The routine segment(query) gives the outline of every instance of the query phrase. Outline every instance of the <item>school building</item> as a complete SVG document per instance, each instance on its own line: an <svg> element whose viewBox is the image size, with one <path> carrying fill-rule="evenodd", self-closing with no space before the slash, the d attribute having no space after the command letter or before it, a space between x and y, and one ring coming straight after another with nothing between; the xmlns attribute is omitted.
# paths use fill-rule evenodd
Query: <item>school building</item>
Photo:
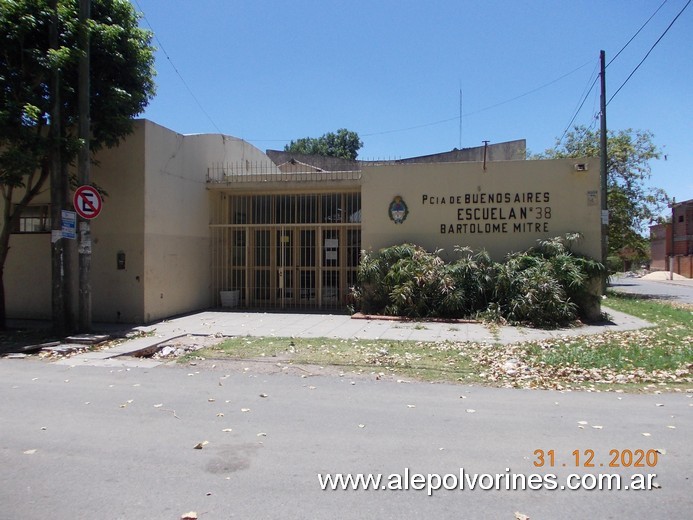
<svg viewBox="0 0 693 520"><path fill-rule="evenodd" d="M527 161L523 140L394 161L350 161L261 150L240 139L222 135L183 135L146 120L137 120L134 132L116 148L99 151L91 173L92 181L107 193L99 216L91 221L92 249L92 300L94 321L146 323L187 312L220 306L253 309L312 309L344 311L350 287L354 285L361 250L375 250L405 241L452 256L458 244L486 250L496 259L536 244L537 240L578 232L584 237L574 248L577 252L600 259L600 221L599 158ZM8 318L51 318L50 199L47 189L25 213L11 238L5 276Z"/></svg>

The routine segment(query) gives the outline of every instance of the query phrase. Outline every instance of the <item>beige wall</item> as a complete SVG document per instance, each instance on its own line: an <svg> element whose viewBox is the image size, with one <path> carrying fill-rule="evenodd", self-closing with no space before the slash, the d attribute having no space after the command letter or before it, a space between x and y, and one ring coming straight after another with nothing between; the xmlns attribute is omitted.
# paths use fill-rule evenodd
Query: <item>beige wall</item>
<svg viewBox="0 0 693 520"><path fill-rule="evenodd" d="M8 317L15 318L50 319L51 315L51 253L50 234L27 234L25 235L12 235L10 242L10 248L5 267L4 277L7 311Z"/></svg>
<svg viewBox="0 0 693 520"><path fill-rule="evenodd" d="M501 260L508 252L521 250L535 245L538 239L559 236L569 232L581 232L585 238L573 249L597 259L601 257L600 234L599 158L576 160L514 161L488 163L485 172L481 163L458 163L395 165L364 169L362 181L363 228L362 233L362 248L373 250L404 242L411 242L432 250L441 248L452 258L454 245L467 245L476 250L487 249L494 259ZM400 225L390 219L388 208L396 196L401 196L408 208L408 215ZM585 163L589 170L582 172L575 171L575 163Z"/></svg>
<svg viewBox="0 0 693 520"><path fill-rule="evenodd" d="M100 215L91 221L92 243L92 312L94 322L148 322L212 305L209 231L210 199L206 184L207 168L213 163L242 161L261 162L269 160L260 150L236 138L218 135L181 135L144 119L135 122L135 131L116 148L99 152L90 178L107 193ZM50 318L50 234L37 235L13 235L10 243L12 248L5 273L8 318ZM117 254L125 252L125 270L117 269ZM40 201L48 202L47 190Z"/></svg>
<svg viewBox="0 0 693 520"><path fill-rule="evenodd" d="M91 179L107 193L100 215L91 221L92 243L92 311L94 321L123 322L141 321L143 314L142 286L144 269L143 258L143 189L144 141L143 122L137 121L134 132L115 149L100 151L91 170ZM10 252L5 273L7 314L9 318L50 319L51 315L51 234L13 234L10 239ZM116 270L116 253L121 250L127 254L126 270ZM31 204L50 203L50 186L47 182L44 191ZM76 241L64 240L72 248L75 262L77 257ZM72 292L74 313L76 313L76 287ZM76 269L73 274L76 285L78 276Z"/></svg>
<svg viewBox="0 0 693 520"><path fill-rule="evenodd" d="M145 248L145 322L212 306L215 300L212 290L211 270L210 213L211 198L206 186L207 168L215 163L238 162L268 162L266 155L251 145L237 138L217 134L181 135L147 121L146 145L147 153L146 168L144 232Z"/></svg>
<svg viewBox="0 0 693 520"><path fill-rule="evenodd" d="M99 216L91 220L92 246L92 313L94 321L137 323L142 320L144 305L142 293L145 282L143 229L144 201L144 174L145 154L144 121L136 121L135 131L116 148L103 150L98 155L97 164L92 166L91 179L107 193ZM117 270L117 254L121 251L126 254L125 270Z"/></svg>
<svg viewBox="0 0 693 520"><path fill-rule="evenodd" d="M7 315L13 318L33 318L46 319L51 317L51 267L50 260L51 250L50 233L46 234L14 234L10 236L9 251L4 272L4 281L6 297ZM47 204L51 201L48 184L43 191L33 199L32 205ZM23 190L15 190L14 201L18 201L23 195ZM0 199L0 208L4 208L4 203Z"/></svg>

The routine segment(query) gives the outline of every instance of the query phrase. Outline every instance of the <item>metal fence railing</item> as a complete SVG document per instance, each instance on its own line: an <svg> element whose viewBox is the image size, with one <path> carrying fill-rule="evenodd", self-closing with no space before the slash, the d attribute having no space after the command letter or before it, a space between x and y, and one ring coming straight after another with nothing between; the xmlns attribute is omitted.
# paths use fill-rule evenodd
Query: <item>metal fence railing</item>
<svg viewBox="0 0 693 520"><path fill-rule="evenodd" d="M361 169L332 171L300 163L289 163L278 166L271 162L259 163L252 163L248 161L235 163L215 164L207 168L207 184L227 184L267 182L285 183L339 181L357 181L361 179Z"/></svg>

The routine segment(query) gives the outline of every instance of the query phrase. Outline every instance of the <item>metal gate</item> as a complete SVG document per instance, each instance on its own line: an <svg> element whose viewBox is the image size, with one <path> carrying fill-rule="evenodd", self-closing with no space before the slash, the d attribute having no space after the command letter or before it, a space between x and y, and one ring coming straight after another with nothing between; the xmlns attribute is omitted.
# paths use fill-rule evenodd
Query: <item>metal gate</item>
<svg viewBox="0 0 693 520"><path fill-rule="evenodd" d="M349 288L354 285L361 246L361 198L358 192L242 195L218 193L211 226L212 242L213 279L218 304L222 304L222 292L231 291L234 296L228 306L252 308L290 309L294 308L345 309L348 300Z"/></svg>

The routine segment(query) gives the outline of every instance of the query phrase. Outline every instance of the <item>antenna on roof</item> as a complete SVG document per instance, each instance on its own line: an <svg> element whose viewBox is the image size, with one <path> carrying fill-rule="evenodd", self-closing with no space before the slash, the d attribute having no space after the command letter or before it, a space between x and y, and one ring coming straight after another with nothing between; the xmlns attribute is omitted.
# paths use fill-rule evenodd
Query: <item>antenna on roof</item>
<svg viewBox="0 0 693 520"><path fill-rule="evenodd" d="M459 93L459 148L461 151L462 147L462 90L460 86Z"/></svg>

